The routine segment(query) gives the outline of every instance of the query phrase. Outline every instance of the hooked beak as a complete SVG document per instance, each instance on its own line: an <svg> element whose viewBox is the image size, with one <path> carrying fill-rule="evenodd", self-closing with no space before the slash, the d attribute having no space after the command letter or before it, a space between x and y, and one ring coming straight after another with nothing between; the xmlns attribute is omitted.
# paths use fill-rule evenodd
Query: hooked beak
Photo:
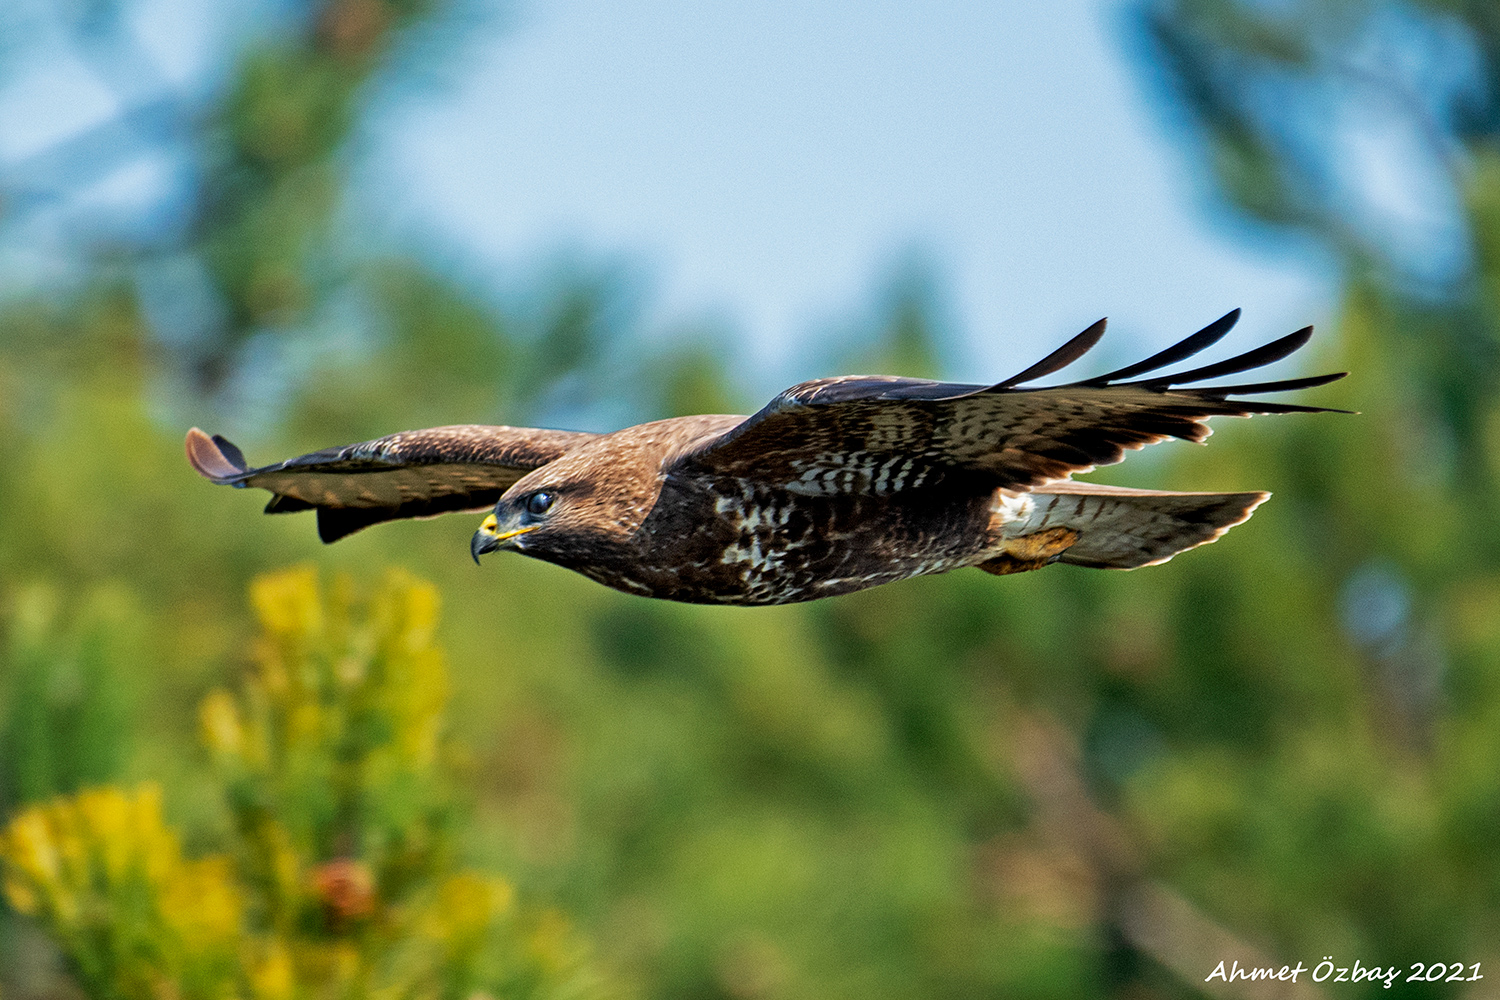
<svg viewBox="0 0 1500 1000"><path fill-rule="evenodd" d="M471 556L478 565L480 555L501 549L513 547L504 544L510 539L536 529L539 525L534 525L501 532L496 515L492 513L482 523L471 539Z"/></svg>

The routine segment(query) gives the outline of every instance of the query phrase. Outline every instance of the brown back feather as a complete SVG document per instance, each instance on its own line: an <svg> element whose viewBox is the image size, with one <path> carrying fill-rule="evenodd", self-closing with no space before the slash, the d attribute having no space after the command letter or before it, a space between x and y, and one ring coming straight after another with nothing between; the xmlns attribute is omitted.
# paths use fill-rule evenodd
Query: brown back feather
<svg viewBox="0 0 1500 1000"><path fill-rule="evenodd" d="M1121 461L1127 451L1174 437L1201 443L1209 434L1208 417L1324 411L1321 407L1227 398L1231 392L1252 393L1307 387L1334 380L1343 374L1228 387L1177 387L1197 379L1235 373L1280 359L1306 343L1309 331L1304 330L1227 361L1185 373L1129 382L1111 381L1111 376L1144 374L1192 355L1220 339L1237 317L1237 311L1148 360L1102 377L1068 385L1028 389L1012 387L1012 380L988 387L879 376L849 376L806 382L786 390L754 416L684 456L683 463L714 474L748 478L811 494L887 492L932 486L955 477L978 477L986 486L1025 489ZM1082 354L1096 339L1097 324L1030 370L1051 372Z"/></svg>

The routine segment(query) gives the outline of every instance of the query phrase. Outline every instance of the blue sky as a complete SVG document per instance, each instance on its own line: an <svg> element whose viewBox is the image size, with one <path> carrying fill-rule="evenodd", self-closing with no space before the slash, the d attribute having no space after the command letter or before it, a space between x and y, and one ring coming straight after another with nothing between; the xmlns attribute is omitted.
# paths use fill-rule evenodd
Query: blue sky
<svg viewBox="0 0 1500 1000"><path fill-rule="evenodd" d="M626 261L642 279L648 313L658 327L710 318L759 382L807 377L821 339L859 317L902 262L915 256L929 264L960 342L950 376L979 381L1006 376L1103 314L1112 318L1114 356L1162 345L1240 305L1246 317L1225 351L1328 318L1334 281L1314 260L1228 224L1212 210L1192 162L1131 56L1126 5L1106 0L1063 0L1049 4L940 0L919 4L770 0L748 4L667 0L519 0L472 31L438 85L392 93L362 144L357 212L397 244L437 249L464 272L512 285L562 252ZM23 156L113 113L115 99L65 58L13 68L0 105L0 163ZM260 1L140 0L129 8L140 39L164 80L196 90L213 85L227 39L253 27ZM102 212L162 198L180 167L161 157L128 165L88 195ZM13 276L45 240L6 253Z"/></svg>
<svg viewBox="0 0 1500 1000"><path fill-rule="evenodd" d="M654 0L558 0L521 6L506 27L473 44L464 69L441 92L397 107L373 141L370 182L393 225L499 274L523 271L558 246L626 256L647 272L652 312L664 323L707 315L726 323L744 357L792 376L809 343L857 314L905 255L918 253L934 267L963 345L952 376L997 378L1102 315L1109 315L1123 352L1183 335L1237 305L1247 310L1236 342L1267 339L1329 314L1332 280L1315 265L1217 221L1180 141L1131 58L1125 7L1097 0L1037 4L964 2L846 4L814 0L729 4Z"/></svg>

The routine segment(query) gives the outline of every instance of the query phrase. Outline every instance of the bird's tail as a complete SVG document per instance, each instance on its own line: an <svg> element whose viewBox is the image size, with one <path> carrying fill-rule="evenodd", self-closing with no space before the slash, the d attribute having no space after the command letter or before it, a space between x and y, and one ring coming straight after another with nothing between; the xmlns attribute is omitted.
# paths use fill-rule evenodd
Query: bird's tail
<svg viewBox="0 0 1500 1000"><path fill-rule="evenodd" d="M1165 562L1182 551L1214 541L1230 528L1248 519L1254 509L1270 495L1264 492L1206 493L1152 491L1066 481L1040 487L1015 499L1023 516L1008 521L1003 528L1004 554L979 566L994 574L1014 572L1057 561L1095 568L1129 569Z"/></svg>

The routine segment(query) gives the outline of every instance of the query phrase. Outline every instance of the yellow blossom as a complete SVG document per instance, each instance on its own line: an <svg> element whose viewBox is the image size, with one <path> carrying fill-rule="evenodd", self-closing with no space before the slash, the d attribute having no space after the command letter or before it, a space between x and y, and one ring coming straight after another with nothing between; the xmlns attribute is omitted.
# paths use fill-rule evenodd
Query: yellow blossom
<svg viewBox="0 0 1500 1000"><path fill-rule="evenodd" d="M167 923L177 935L195 951L235 944L241 931L243 900L229 858L214 856L186 863L176 870L163 888L160 904Z"/></svg>
<svg viewBox="0 0 1500 1000"><path fill-rule="evenodd" d="M505 914L512 905L514 894L512 886L505 880L466 870L443 881L428 912L425 929L432 937L461 946L482 936L496 918Z"/></svg>
<svg viewBox="0 0 1500 1000"><path fill-rule="evenodd" d="M251 582L251 601L264 628L272 635L282 637L308 638L320 632L323 626L322 608L316 568L309 566L302 566L272 574L264 574Z"/></svg>
<svg viewBox="0 0 1500 1000"><path fill-rule="evenodd" d="M237 704L229 693L221 689L211 692L201 704L199 709L200 729L204 742L211 751L217 754L240 757L244 754L244 728Z"/></svg>
<svg viewBox="0 0 1500 1000"><path fill-rule="evenodd" d="M274 939L268 945L263 956L251 962L248 975L252 996L257 1000L291 1000L295 987L295 976L290 954L284 943Z"/></svg>
<svg viewBox="0 0 1500 1000"><path fill-rule="evenodd" d="M0 856L6 863L5 888L8 900L18 912L35 915L42 904L41 892L44 887L56 887L60 880L60 860L46 812L38 807L24 811L14 818L0 841Z"/></svg>

